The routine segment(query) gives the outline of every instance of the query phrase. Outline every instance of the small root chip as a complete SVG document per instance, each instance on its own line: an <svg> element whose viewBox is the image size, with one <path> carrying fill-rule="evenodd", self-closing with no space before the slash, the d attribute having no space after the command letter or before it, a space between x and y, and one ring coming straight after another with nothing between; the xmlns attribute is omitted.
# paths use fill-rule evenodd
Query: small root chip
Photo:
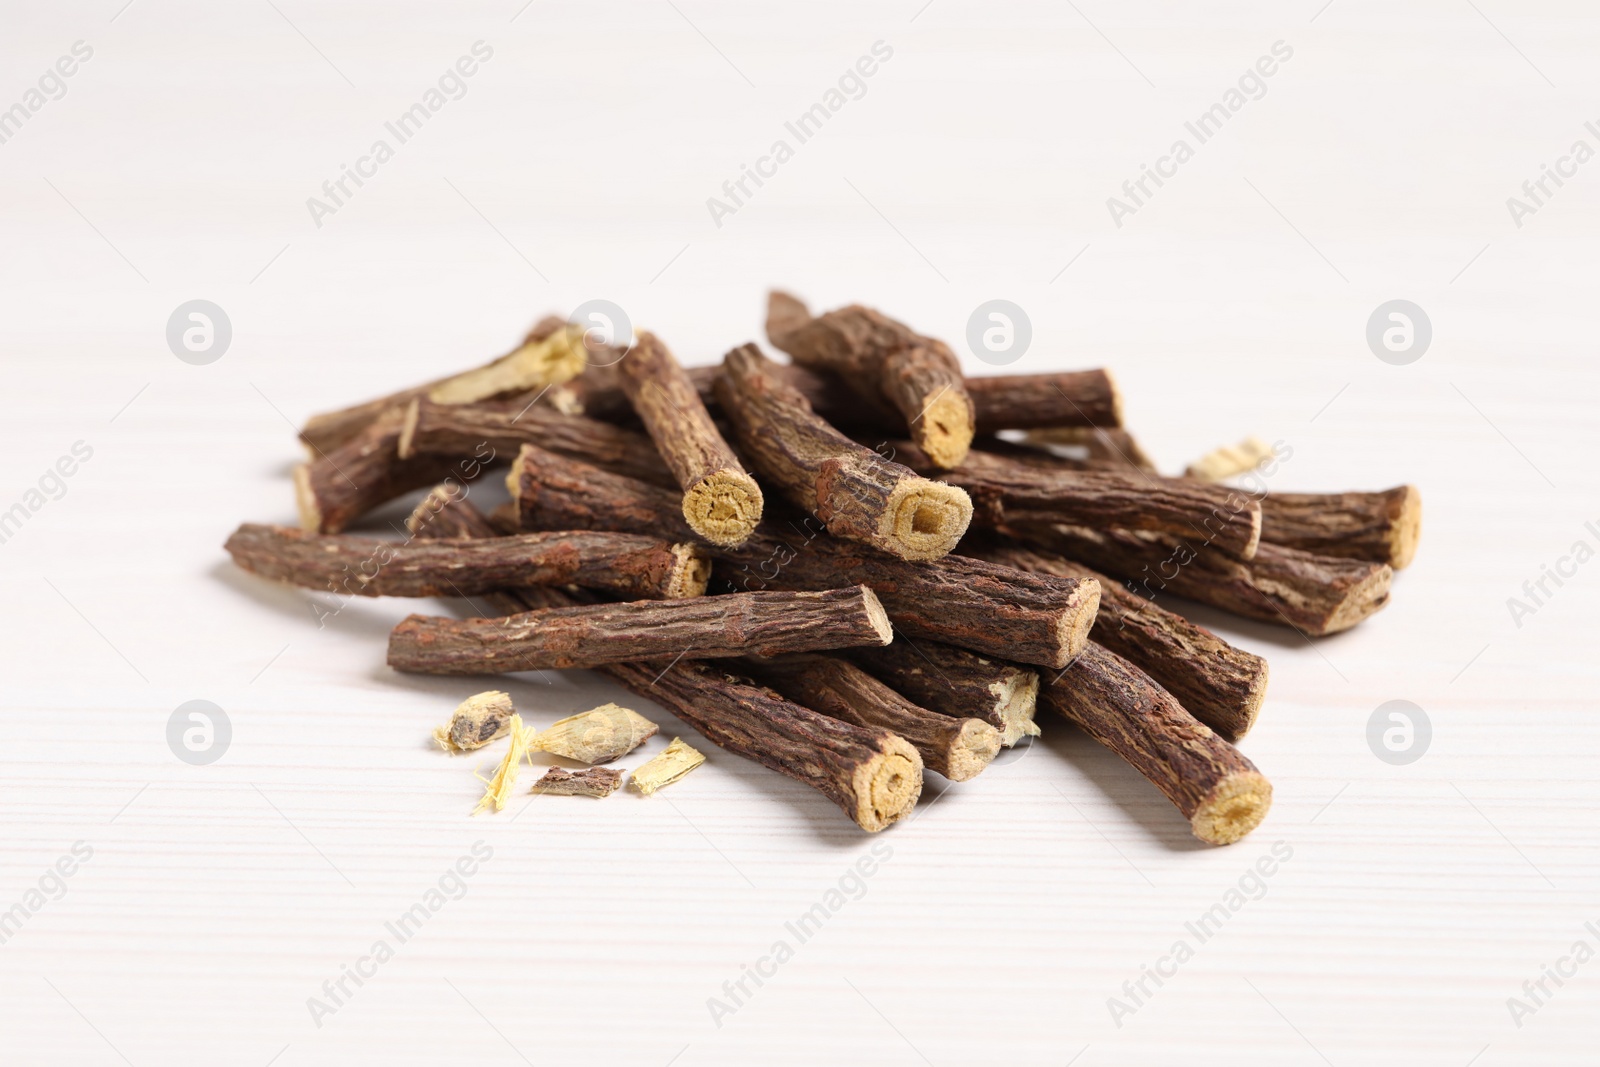
<svg viewBox="0 0 1600 1067"><path fill-rule="evenodd" d="M561 768L552 767L533 787L531 792L537 794L581 796L600 798L607 796L619 789L623 772L620 768L590 767L577 772L571 772Z"/></svg>
<svg viewBox="0 0 1600 1067"><path fill-rule="evenodd" d="M706 761L705 756L676 737L664 751L641 766L632 773L629 783L641 794L650 795L665 786L675 782Z"/></svg>
<svg viewBox="0 0 1600 1067"><path fill-rule="evenodd" d="M485 794L474 810L474 814L492 806L495 811L502 811L512 792L523 761L528 759L531 743L537 733L533 729L523 727L520 715L513 714L509 721L510 745L495 774L491 779L484 780L486 784Z"/></svg>
<svg viewBox="0 0 1600 1067"><path fill-rule="evenodd" d="M608 763L628 753L658 732L657 725L635 712L612 702L586 712L559 720L533 738L532 748L588 764Z"/></svg>
<svg viewBox="0 0 1600 1067"><path fill-rule="evenodd" d="M454 753L462 753L482 747L506 732L508 719L513 715L514 709L509 693L501 691L486 691L467 698L457 707L446 725L435 728L432 736L443 750Z"/></svg>

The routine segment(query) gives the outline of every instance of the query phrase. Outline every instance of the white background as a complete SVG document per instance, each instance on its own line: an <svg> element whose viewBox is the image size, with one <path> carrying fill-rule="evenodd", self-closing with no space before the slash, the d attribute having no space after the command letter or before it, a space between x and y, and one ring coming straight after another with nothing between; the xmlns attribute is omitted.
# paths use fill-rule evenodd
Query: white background
<svg viewBox="0 0 1600 1067"><path fill-rule="evenodd" d="M0 910L18 902L77 840L94 855L0 950L0 1058L9 1064L545 1063L592 1055L627 1064L1497 1064L1593 1062L1600 964L1591 961L1518 1027L1506 1004L1599 921L1593 563L1516 626L1506 602L1581 539L1598 548L1593 316L1600 163L1590 163L1518 227L1505 203L1599 119L1595 13L1579 2L997 3L951 0L776 5L709 0L319 4L306 1L5 3L0 107L10 107L79 39L94 56L0 151L0 340L5 360L0 509L12 506L79 440L94 456L1 549ZM995 296L1027 308L1035 333L1019 372L1108 365L1121 377L1130 425L1167 470L1250 432L1292 445L1277 489L1423 488L1424 541L1388 608L1352 632L1311 645L1288 631L1195 613L1272 664L1272 691L1245 749L1277 786L1271 817L1240 845L1205 849L1151 786L1064 724L967 785L930 778L916 821L868 839L818 794L710 746L707 766L656 799L541 800L473 820L476 761L431 752L427 732L475 682L397 677L383 665L385 632L413 603L357 602L318 629L308 595L236 573L219 546L238 521L292 521L293 428L308 415L484 361L544 313L606 297L696 363L756 337L767 285L789 286L820 308L867 301L961 348L968 313ZM305 205L479 39L495 50L467 87L320 229ZM705 202L881 39L893 59L736 214L714 225ZM1114 225L1105 203L1281 39L1294 56L1139 212ZM494 858L336 1013L315 1024L306 1005L479 839ZM1293 858L1137 1012L1116 1025L1107 1004L1279 840ZM854 899L719 1028L706 1006L878 842L893 852ZM1416 301L1433 320L1432 348L1409 367L1380 363L1363 339L1371 310L1395 297ZM1432 747L1409 767L1381 763L1365 741L1368 716L1389 699L1412 699L1432 717ZM208 367L180 363L163 336L172 309L200 297L227 310L233 345ZM206 768L179 762L164 737L174 707L211 699L232 718L231 748ZM536 725L620 695L608 682L580 675L506 682ZM643 756L689 730L644 704L664 729Z"/></svg>

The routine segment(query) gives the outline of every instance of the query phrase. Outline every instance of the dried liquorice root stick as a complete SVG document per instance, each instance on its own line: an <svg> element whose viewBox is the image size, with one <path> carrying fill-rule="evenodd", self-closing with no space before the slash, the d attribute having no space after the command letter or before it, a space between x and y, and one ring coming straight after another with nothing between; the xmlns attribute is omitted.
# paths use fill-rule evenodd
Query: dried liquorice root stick
<svg viewBox="0 0 1600 1067"><path fill-rule="evenodd" d="M766 478L780 486L794 503L816 516L833 535L866 543L905 560L932 560L947 554L963 536L972 517L972 504L963 490L926 478L850 440L814 414L804 396L773 373L775 366L753 345L744 345L727 353L716 388L721 407L735 429L742 451Z"/></svg>
<svg viewBox="0 0 1600 1067"><path fill-rule="evenodd" d="M472 674L552 668L587 668L608 664L678 657L696 659L824 650L890 642L893 630L876 596L864 587L816 592L761 592L697 598L670 602L640 601L545 609L494 619L464 619L411 615L391 631L387 663L399 671L435 674Z"/></svg>
<svg viewBox="0 0 1600 1067"><path fill-rule="evenodd" d="M398 454L403 462L417 456L465 456L482 454L486 451L512 458L523 443L532 442L558 454L575 456L656 485L673 486L677 484L649 437L594 419L566 414L528 403L442 404L419 397L405 409L398 440Z"/></svg>
<svg viewBox="0 0 1600 1067"><path fill-rule="evenodd" d="M491 450L463 458L429 455L401 461L398 450L403 412L385 412L346 442L296 467L293 475L297 507L302 527L310 532L339 533L368 511L397 497L452 476L466 482L476 478L495 457Z"/></svg>
<svg viewBox="0 0 1600 1067"><path fill-rule="evenodd" d="M1031 458L1054 465L1083 470L1140 470L1154 475L1157 471L1156 465L1129 432L1123 429L1061 427L1029 430L1024 436L1025 444L1019 445L1003 442L1007 447L997 448L993 439L986 440L983 447L1016 458ZM1051 446L1069 448L1083 453L1080 457L1065 457L1046 450Z"/></svg>
<svg viewBox="0 0 1600 1067"><path fill-rule="evenodd" d="M314 451L330 451L350 440L385 413L399 410L420 395L445 403L467 403L543 387L572 378L584 368L586 356L581 331L552 315L535 324L518 348L483 367L446 377L348 408L312 416L301 430L300 437Z"/></svg>
<svg viewBox="0 0 1600 1067"><path fill-rule="evenodd" d="M896 628L906 633L1021 662L1064 667L1087 638L1099 597L1099 583L1023 572L955 555L923 563L903 561L863 546L833 538L813 519L787 527L767 522L740 548L713 550L728 566L722 571L734 589L825 589L864 584L877 592ZM525 527L605 528L676 538L688 532L672 493L525 444L506 481Z"/></svg>
<svg viewBox="0 0 1600 1067"><path fill-rule="evenodd" d="M1057 427L1098 427L1113 429L1122 427L1122 405L1120 392L1109 371L1102 368L1082 371L1026 375L998 375L964 379L975 408L977 434L991 434L1000 430Z"/></svg>
<svg viewBox="0 0 1600 1067"><path fill-rule="evenodd" d="M435 540L455 538L493 538L503 535L464 495L461 487L447 483L434 488L418 505L406 521L407 530L418 540ZM510 615L532 610L594 602L595 594L573 587L520 586L514 589L502 589L484 593L483 597L499 615Z"/></svg>
<svg viewBox="0 0 1600 1067"><path fill-rule="evenodd" d="M1208 630L1127 590L1118 582L1053 552L996 542L974 546L973 552L978 558L1032 572L1100 580L1103 596L1090 639L1133 662L1176 698L1192 714L1231 743L1245 735L1256 721L1266 692L1268 669L1266 660L1232 646Z"/></svg>
<svg viewBox="0 0 1600 1067"><path fill-rule="evenodd" d="M317 535L281 526L242 524L224 545L238 566L261 576L304 587L360 596L469 596L515 586L572 584L630 598L670 599L702 596L711 571L709 563L696 545L667 543L644 536L588 531L523 534L484 540L427 541L407 543L340 535Z"/></svg>
<svg viewBox="0 0 1600 1067"><path fill-rule="evenodd" d="M761 490L722 437L687 376L665 345L649 333L642 333L620 364L622 387L683 491L681 510L691 529L713 544L733 546L745 542L760 521L764 505Z"/></svg>
<svg viewBox="0 0 1600 1067"><path fill-rule="evenodd" d="M1202 541L1245 560L1253 557L1261 536L1261 506L1246 494L1226 487L1205 485L1182 479L1164 479L1140 473L1053 470L974 449L958 468L943 472L943 477L971 494L977 521L990 528L1010 524L1054 523L1160 532ZM894 455L916 470L937 469L920 450L906 442L893 442Z"/></svg>
<svg viewBox="0 0 1600 1067"><path fill-rule="evenodd" d="M1045 525L1007 528L1006 532L1123 579L1141 594L1153 599L1165 592L1212 605L1243 616L1293 628L1309 636L1326 635L1348 629L1383 607L1388 600L1393 571L1387 565L1313 554L1262 542L1254 558L1247 563L1191 542L1129 531Z"/></svg>
<svg viewBox="0 0 1600 1067"><path fill-rule="evenodd" d="M1262 501L1262 539L1283 546L1324 555L1358 559L1387 564L1397 570L1408 566L1414 557L1420 534L1421 508L1420 493L1415 486L1406 485L1380 492L1312 493L1270 493Z"/></svg>
<svg viewBox="0 0 1600 1067"><path fill-rule="evenodd" d="M785 696L816 711L857 726L889 730L911 743L921 756L926 767L954 781L968 781L989 765L1001 748L999 731L979 718L956 719L918 706L854 664L832 656L803 655L741 661L741 668Z"/></svg>
<svg viewBox="0 0 1600 1067"><path fill-rule="evenodd" d="M819 790L836 803L862 830L879 831L911 812L921 792L923 763L915 748L891 731L853 726L786 700L772 691L740 682L709 666L681 661L661 671L653 665L617 664L605 671L629 690L668 709L719 746Z"/></svg>
<svg viewBox="0 0 1600 1067"><path fill-rule="evenodd" d="M917 335L906 326L871 309L853 305L813 318L800 300L776 290L769 295L766 329L771 343L805 366L834 372L865 396L884 398L900 412L917 443L939 467L959 466L974 436L974 409L956 357L943 342Z"/></svg>
<svg viewBox="0 0 1600 1067"><path fill-rule="evenodd" d="M1210 844L1227 844L1237 841L1257 827L1271 806L1272 786L1250 761L1194 717L1144 672L1093 641L1054 683L1042 687L1040 705L1064 715L1122 758L1159 789L1188 820L1195 837Z"/></svg>
<svg viewBox="0 0 1600 1067"><path fill-rule="evenodd" d="M852 661L918 705L956 719L981 718L998 731L1002 745L1009 748L1023 738L1041 733L1034 720L1040 679L1038 672L934 641L911 642L901 633L892 644L878 648L857 648L846 654Z"/></svg>

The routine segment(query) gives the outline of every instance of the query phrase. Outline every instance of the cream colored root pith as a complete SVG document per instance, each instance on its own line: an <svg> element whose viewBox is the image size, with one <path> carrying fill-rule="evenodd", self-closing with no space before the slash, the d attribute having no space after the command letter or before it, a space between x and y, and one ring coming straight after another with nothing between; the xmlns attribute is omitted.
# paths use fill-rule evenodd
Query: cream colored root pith
<svg viewBox="0 0 1600 1067"><path fill-rule="evenodd" d="M1262 774L1251 771L1235 773L1223 779L1209 793L1191 818L1191 828L1197 838L1210 844L1231 844L1241 839L1255 829L1262 822L1271 806L1272 786Z"/></svg>
<svg viewBox="0 0 1600 1067"><path fill-rule="evenodd" d="M748 539L760 521L764 510L764 499L760 488L753 478L743 471L724 469L712 473L691 487L683 496L683 516L694 530L709 541L720 546L731 547L741 544Z"/></svg>
<svg viewBox="0 0 1600 1067"><path fill-rule="evenodd" d="M959 466L966 457L974 436L974 424L969 412L967 396L947 392L930 402L912 428L913 437L933 463L944 469L952 469Z"/></svg>
<svg viewBox="0 0 1600 1067"><path fill-rule="evenodd" d="M666 749L633 772L630 779L630 785L641 794L648 796L666 786L676 782L705 762L705 756L679 738L675 738Z"/></svg>
<svg viewBox="0 0 1600 1067"><path fill-rule="evenodd" d="M920 796L923 783L923 760L911 745L896 735L888 734L883 753L863 762L855 769L852 780L852 792L857 804L854 819L865 831L878 832L902 818L912 810Z"/></svg>
<svg viewBox="0 0 1600 1067"><path fill-rule="evenodd" d="M941 558L955 548L969 526L973 511L971 500L965 490L920 477L902 480L890 496L879 526L879 536L901 558L914 561L926 561Z"/></svg>
<svg viewBox="0 0 1600 1067"><path fill-rule="evenodd" d="M433 402L454 404L469 403L512 392L535 389L568 381L584 369L587 359L580 328L571 325L541 340L527 342L513 352L484 367L462 373L435 386L426 394Z"/></svg>
<svg viewBox="0 0 1600 1067"><path fill-rule="evenodd" d="M986 722L976 718L968 720L963 724L947 754L947 766L945 776L955 782L968 781L980 773L993 761L1001 747L1001 733Z"/></svg>

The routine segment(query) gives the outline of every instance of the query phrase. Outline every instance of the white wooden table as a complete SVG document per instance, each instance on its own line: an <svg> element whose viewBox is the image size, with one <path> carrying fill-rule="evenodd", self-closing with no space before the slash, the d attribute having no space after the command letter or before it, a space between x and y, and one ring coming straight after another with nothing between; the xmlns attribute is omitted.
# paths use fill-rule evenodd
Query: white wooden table
<svg viewBox="0 0 1600 1067"><path fill-rule="evenodd" d="M1595 118L1597 23L1577 2L1212 4L744 3L350 3L100 0L79 5L4 4L0 108L21 104L0 147L0 336L5 362L0 651L0 1060L8 1064L547 1063L589 1054L628 1064L1499 1064L1594 1062L1600 962L1563 962L1578 941L1600 951L1594 626L1600 566L1572 559L1521 619L1507 605L1582 543L1600 549L1594 319L1600 163L1561 163ZM414 604L354 602L319 628L308 596L236 573L219 547L239 520L292 521L293 427L308 415L484 360L541 314L609 298L697 363L758 335L766 286L791 287L822 308L860 299L961 344L972 308L1001 297L1027 309L1034 339L1015 371L1111 365L1124 385L1130 423L1166 469L1251 432L1292 446L1277 489L1423 487L1424 543L1386 610L1352 632L1319 642L1196 609L1195 616L1273 664L1267 709L1244 747L1277 786L1270 819L1238 846L1200 848L1152 787L1063 723L960 788L932 777L915 820L868 839L817 794L725 752L656 799L540 800L472 819L480 760L444 758L427 735L474 681L399 677L383 666L386 630ZM1363 336L1374 308L1399 298L1426 310L1433 341L1410 365L1380 362ZM1396 698L1425 708L1433 737L1420 760L1392 766L1368 748L1368 717ZM164 336L173 309L200 298L225 310L233 338L214 363L180 362ZM607 681L579 675L505 683L535 724L620 696ZM232 737L215 763L188 765L168 748L168 719L191 699L224 708ZM1187 129L1281 41L1290 51L1203 144ZM804 144L787 129L878 43L878 55ZM404 144L387 129L462 58L472 59ZM1169 172L1115 222L1106 203L1146 165ZM708 202L747 165L768 174L714 221ZM307 207L347 166L368 172L329 213ZM829 917L803 941L787 926L820 902ZM645 756L687 728L643 704L664 728ZM1527 200L1546 163L1571 175ZM1223 904L1204 940L1187 926Z"/></svg>

